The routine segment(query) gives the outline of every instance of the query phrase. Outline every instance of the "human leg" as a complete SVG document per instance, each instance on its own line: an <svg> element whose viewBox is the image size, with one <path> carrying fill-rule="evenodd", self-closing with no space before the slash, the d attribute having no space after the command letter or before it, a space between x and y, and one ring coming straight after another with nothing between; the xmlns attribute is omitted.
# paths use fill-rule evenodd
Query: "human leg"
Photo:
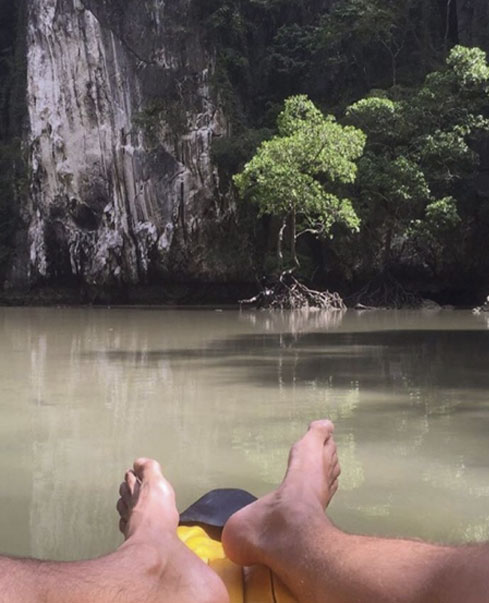
<svg viewBox="0 0 489 603"><path fill-rule="evenodd" d="M335 527L324 512L337 488L340 471L333 436L333 425L328 421L315 421L302 439L292 447L286 476L278 489L233 515L225 526L222 539L225 550L230 559L242 565L263 564L271 568L283 581L301 603L399 602L406 603L440 602L475 603L489 601L489 549L488 545L456 547L439 546L415 541L374 538L348 534Z"/></svg>
<svg viewBox="0 0 489 603"><path fill-rule="evenodd" d="M125 542L112 554L93 560L64 563L0 557L0 603L118 603L228 603L228 596L224 585L218 576L180 542L176 534L178 516L172 487L163 477L156 461L140 459L134 463L134 469L127 472L120 490L121 497L117 505L121 517L120 526L125 536Z"/></svg>

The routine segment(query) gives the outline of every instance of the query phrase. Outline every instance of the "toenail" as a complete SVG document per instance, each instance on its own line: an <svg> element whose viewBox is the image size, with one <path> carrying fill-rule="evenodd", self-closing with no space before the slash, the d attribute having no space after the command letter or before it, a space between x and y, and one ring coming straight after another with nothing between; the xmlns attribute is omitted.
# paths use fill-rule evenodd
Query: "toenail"
<svg viewBox="0 0 489 603"><path fill-rule="evenodd" d="M310 429L319 429L317 428L323 429L325 428L332 432L334 431L334 424L328 419L323 419L321 420L317 420L310 423L309 428Z"/></svg>

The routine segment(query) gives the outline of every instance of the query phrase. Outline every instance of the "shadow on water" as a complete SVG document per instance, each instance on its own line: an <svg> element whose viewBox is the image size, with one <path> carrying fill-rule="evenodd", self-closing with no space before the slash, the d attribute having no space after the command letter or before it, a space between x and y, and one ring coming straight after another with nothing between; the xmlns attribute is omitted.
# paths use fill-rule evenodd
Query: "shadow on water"
<svg viewBox="0 0 489 603"><path fill-rule="evenodd" d="M395 387L405 388L414 386L459 389L489 389L489 332L470 330L379 330L367 332L349 332L257 334L241 334L211 341L203 347L150 350L107 350L82 353L82 357L90 361L102 359L135 367L156 365L161 362L189 363L189 370L198 370L200 365L221 370L214 373L216 379L254 382L260 386L276 386L279 379L281 386L302 383L332 384L336 387L350 387L355 382L360 388Z"/></svg>

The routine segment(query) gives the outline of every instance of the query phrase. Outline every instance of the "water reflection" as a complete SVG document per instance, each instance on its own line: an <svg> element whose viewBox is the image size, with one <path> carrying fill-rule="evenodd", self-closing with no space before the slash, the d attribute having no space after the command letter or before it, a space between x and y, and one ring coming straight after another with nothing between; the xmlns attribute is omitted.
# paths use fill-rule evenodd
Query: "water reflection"
<svg viewBox="0 0 489 603"><path fill-rule="evenodd" d="M327 415L335 421L343 471L340 490L331 509L336 520L345 528L364 532L424 537L444 541L488 538L489 471L486 436L489 425L488 331L484 322L468 313L419 314L394 312L350 313L166 311L158 310L59 310L5 309L1 311L0 373L3 392L0 401L1 468L11 485L0 501L6 512L0 522L0 547L6 552L64 559L85 557L109 551L119 540L114 506L120 475L133 458L142 454L159 457L176 490L181 509L211 487L236 485L261 495L282 477L289 447L310 420Z"/></svg>
<svg viewBox="0 0 489 603"><path fill-rule="evenodd" d="M338 328L341 324L347 311L328 311L311 308L289 311L263 311L259 312L253 311L240 311L239 316L240 322L247 322L265 332L289 333L293 335L296 335L316 330L327 330Z"/></svg>

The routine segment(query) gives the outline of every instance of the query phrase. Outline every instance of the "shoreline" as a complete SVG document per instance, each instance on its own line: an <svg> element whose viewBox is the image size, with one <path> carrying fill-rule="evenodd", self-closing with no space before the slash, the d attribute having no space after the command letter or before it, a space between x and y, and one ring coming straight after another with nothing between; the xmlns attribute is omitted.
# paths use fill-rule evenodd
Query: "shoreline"
<svg viewBox="0 0 489 603"><path fill-rule="evenodd" d="M187 285L175 284L155 287L149 286L119 290L94 290L82 291L70 288L41 287L27 291L17 290L5 290L0 292L0 307L36 307L127 308L196 309L233 310L239 309L248 310L263 310L250 305L239 304L238 300L247 298L256 289L256 285L244 284L236 286L228 284L198 284ZM428 312L464 310L474 310L480 307L477 303L467 304L438 303L426 298L427 304L416 308L407 306L399 308L384 306L365 307L347 306L347 310L353 310L364 313L381 310L424 311Z"/></svg>
<svg viewBox="0 0 489 603"><path fill-rule="evenodd" d="M47 307L60 306L119 306L123 307L132 306L136 307L147 306L211 306L215 305L239 307L238 300L251 295L256 289L256 284L214 283L197 283L172 283L155 286L133 286L122 288L90 288L58 287L50 286L33 288L28 290L10 289L0 291L0 307L16 306Z"/></svg>

